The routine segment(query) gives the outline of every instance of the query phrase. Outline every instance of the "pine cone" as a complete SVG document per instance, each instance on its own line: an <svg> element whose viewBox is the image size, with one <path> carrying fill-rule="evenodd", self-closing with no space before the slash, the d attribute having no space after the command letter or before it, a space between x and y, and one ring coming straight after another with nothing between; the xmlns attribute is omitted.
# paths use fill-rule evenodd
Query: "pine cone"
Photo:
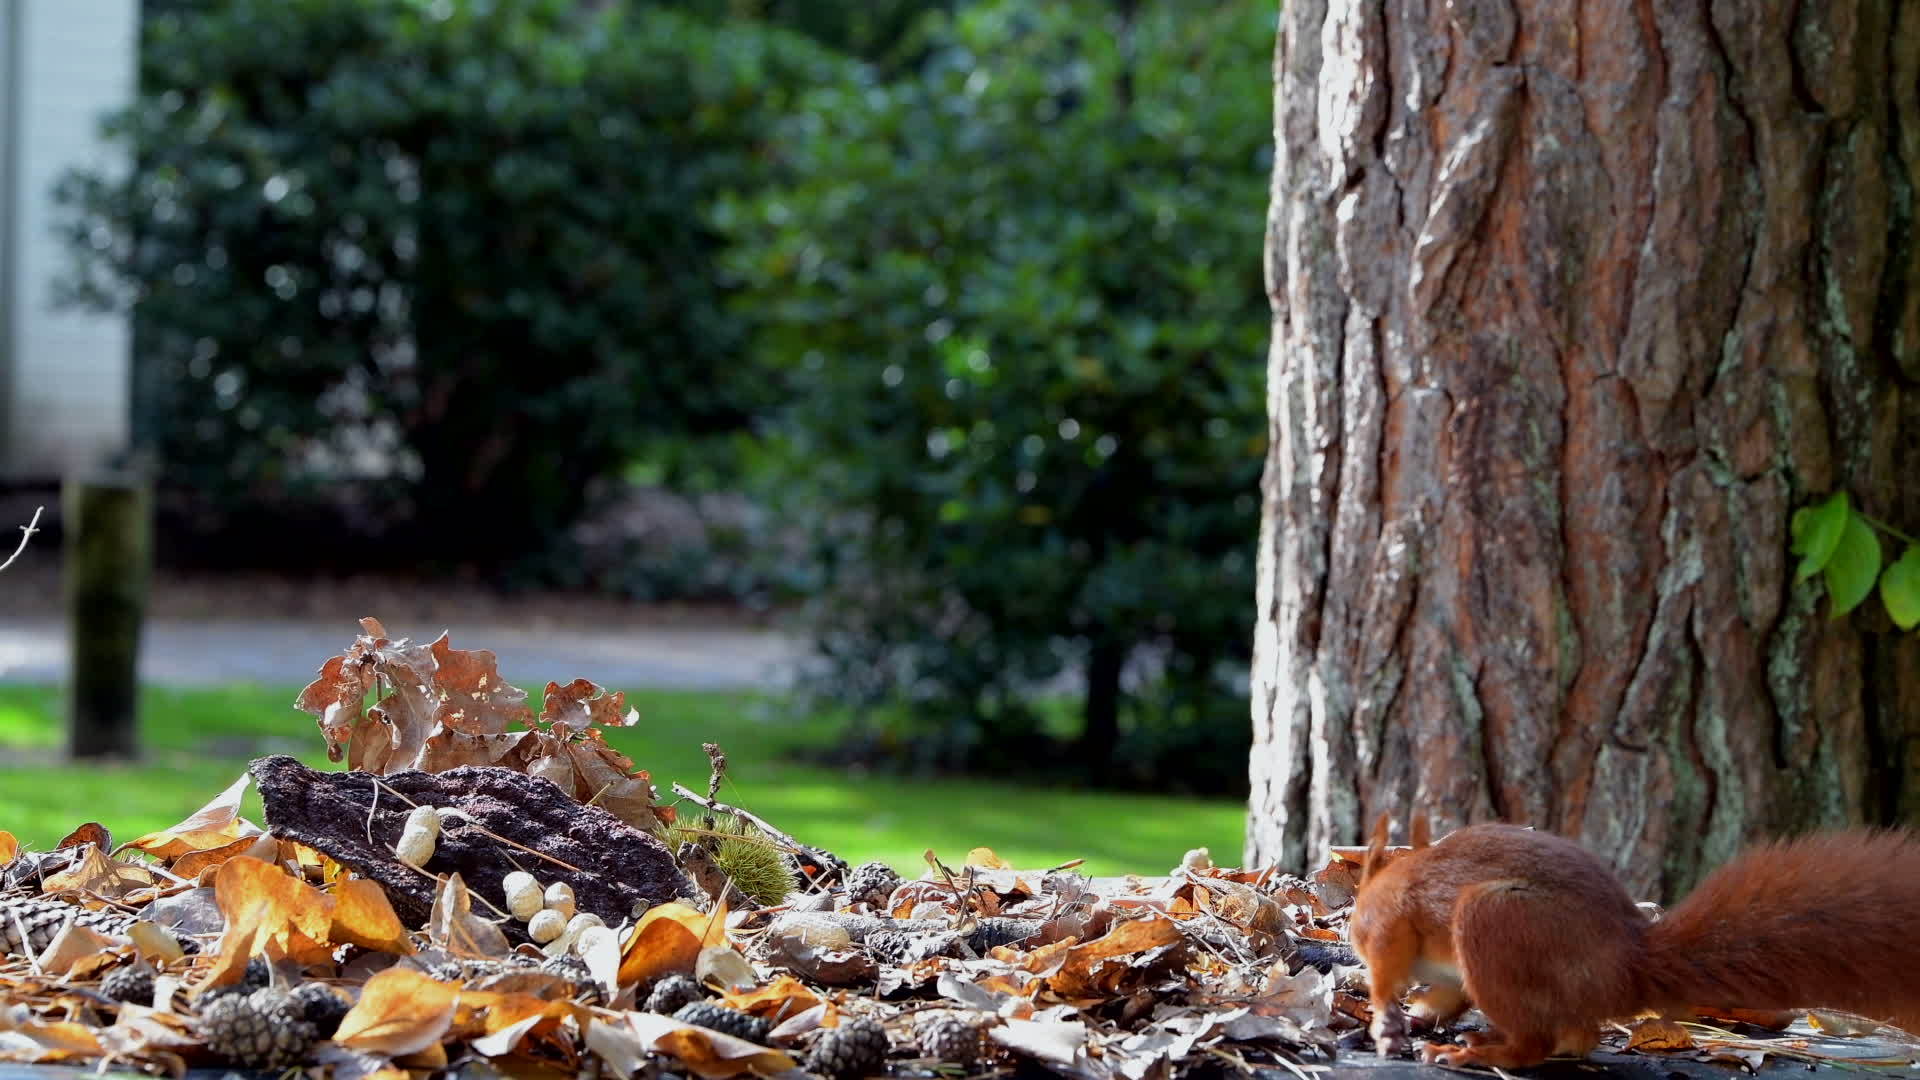
<svg viewBox="0 0 1920 1080"><path fill-rule="evenodd" d="M149 965L141 963L115 969L104 978L100 985L100 992L105 996L116 1001L146 1005L152 1005L155 988L155 972Z"/></svg>
<svg viewBox="0 0 1920 1080"><path fill-rule="evenodd" d="M0 897L0 953L19 955L37 954L46 947L70 918L77 923L107 935L124 935L136 919L119 911L91 910L72 903L22 893Z"/></svg>
<svg viewBox="0 0 1920 1080"><path fill-rule="evenodd" d="M705 996L699 984L694 980L684 975L675 974L662 977L655 982L645 1002L644 1011L672 1016L685 1005L704 1000Z"/></svg>
<svg viewBox="0 0 1920 1080"><path fill-rule="evenodd" d="M268 987L271 982L271 967L263 956L254 956L249 959L242 978L237 982L209 989L202 994L202 1001L215 997L234 995L244 995Z"/></svg>
<svg viewBox="0 0 1920 1080"><path fill-rule="evenodd" d="M882 1070L889 1045L888 1037L880 1023L869 1018L844 1019L839 1026L823 1032L814 1045L807 1064L809 1070L835 1080L859 1080Z"/></svg>
<svg viewBox="0 0 1920 1080"><path fill-rule="evenodd" d="M285 992L269 988L246 994L231 993L219 995L202 1007L199 1025L208 1050L241 1066L264 1069L282 1069L302 1062L316 1038L316 1027L304 1019L302 1007Z"/></svg>
<svg viewBox="0 0 1920 1080"><path fill-rule="evenodd" d="M599 983L595 980L585 959L571 954L564 954L543 960L538 966L539 970L566 979L574 985L575 989L572 996L586 1004L597 1004L605 1000L604 992Z"/></svg>
<svg viewBox="0 0 1920 1080"><path fill-rule="evenodd" d="M984 1046L983 1029L977 1020L963 1013L948 1011L924 1013L916 1020L913 1030L915 1040L923 1055L941 1064L972 1065L981 1057Z"/></svg>
<svg viewBox="0 0 1920 1080"><path fill-rule="evenodd" d="M913 936L903 930L879 930L868 935L863 944L870 955L877 961L893 965L900 965L909 963L912 951Z"/></svg>
<svg viewBox="0 0 1920 1080"><path fill-rule="evenodd" d="M770 1031L770 1025L766 1020L714 1002L701 1001L685 1005L672 1014L674 1019L731 1035L751 1042L766 1044Z"/></svg>
<svg viewBox="0 0 1920 1080"><path fill-rule="evenodd" d="M993 947L1016 944L1038 933L1041 923L1037 920L1000 917L990 917L981 920L968 935L967 944L977 953L984 954Z"/></svg>
<svg viewBox="0 0 1920 1080"><path fill-rule="evenodd" d="M849 903L865 903L877 907L882 906L902 881L901 876L885 863L876 861L863 864L849 874L846 880L846 893Z"/></svg>
<svg viewBox="0 0 1920 1080"><path fill-rule="evenodd" d="M330 1037L352 1006L347 997L326 984L317 982L305 982L292 990L288 997L299 1006L303 1020L315 1026L317 1033Z"/></svg>

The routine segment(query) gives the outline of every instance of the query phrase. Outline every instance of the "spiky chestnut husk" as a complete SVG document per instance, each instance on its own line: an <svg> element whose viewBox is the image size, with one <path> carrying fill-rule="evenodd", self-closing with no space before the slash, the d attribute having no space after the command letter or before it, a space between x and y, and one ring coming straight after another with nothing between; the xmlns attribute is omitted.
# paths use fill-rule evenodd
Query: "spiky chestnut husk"
<svg viewBox="0 0 1920 1080"><path fill-rule="evenodd" d="M200 1009L200 1031L209 1051L242 1066L263 1069L282 1069L302 1062L318 1035L315 1026L304 1019L302 1007L283 991L265 987L247 994L234 993L218 995Z"/></svg>
<svg viewBox="0 0 1920 1080"><path fill-rule="evenodd" d="M105 996L118 1002L151 1005L155 989L155 972L149 965L142 963L115 969L103 979L99 991Z"/></svg>
<svg viewBox="0 0 1920 1080"><path fill-rule="evenodd" d="M758 904L769 906L779 904L800 885L791 862L783 852L765 840L740 819L731 815L714 815L689 821L686 826L674 831L672 846L677 850L679 842L694 842L706 847L712 854L713 862L741 892Z"/></svg>
<svg viewBox="0 0 1920 1080"><path fill-rule="evenodd" d="M717 1003L701 1001L685 1005L672 1014L674 1019L728 1034L752 1042L765 1044L770 1031L770 1025L766 1020Z"/></svg>
<svg viewBox="0 0 1920 1080"><path fill-rule="evenodd" d="M809 1054L807 1066L809 1070L834 1080L859 1080L881 1070L889 1047L888 1037L880 1023L869 1018L844 1019L839 1026L822 1032Z"/></svg>
<svg viewBox="0 0 1920 1080"><path fill-rule="evenodd" d="M645 1011L671 1016L684 1006L704 1000L705 994L699 983L686 975L674 974L662 977L654 983L645 1001Z"/></svg>
<svg viewBox="0 0 1920 1080"><path fill-rule="evenodd" d="M852 903L864 903L877 907L882 907L903 879L887 863L874 861L863 864L851 872L846 879L846 899Z"/></svg>

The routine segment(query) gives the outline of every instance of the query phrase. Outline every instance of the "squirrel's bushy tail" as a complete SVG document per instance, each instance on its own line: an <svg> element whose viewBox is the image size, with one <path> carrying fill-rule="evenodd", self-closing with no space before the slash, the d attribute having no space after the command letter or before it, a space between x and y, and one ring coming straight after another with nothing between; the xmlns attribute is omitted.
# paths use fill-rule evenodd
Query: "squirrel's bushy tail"
<svg viewBox="0 0 1920 1080"><path fill-rule="evenodd" d="M1834 1008L1888 1021L1920 1034L1920 861L1920 837L1904 832L1852 830L1817 834L1755 847L1714 872L1650 929L1647 974L1650 1003L1658 1008L1721 1007L1752 1009Z"/></svg>

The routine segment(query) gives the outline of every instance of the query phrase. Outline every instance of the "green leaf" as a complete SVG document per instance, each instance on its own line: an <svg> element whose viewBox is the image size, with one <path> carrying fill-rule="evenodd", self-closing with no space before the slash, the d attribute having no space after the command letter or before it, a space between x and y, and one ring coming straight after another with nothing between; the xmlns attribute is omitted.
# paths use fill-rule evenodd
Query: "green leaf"
<svg viewBox="0 0 1920 1080"><path fill-rule="evenodd" d="M1877 537L1859 516L1849 513L1846 517L1844 529L1825 567L1825 580L1832 604L1831 618L1840 618L1858 606L1871 591L1881 569L1882 553Z"/></svg>
<svg viewBox="0 0 1920 1080"><path fill-rule="evenodd" d="M1909 545L1898 560L1887 567L1880 581L1880 592L1885 609L1894 623L1903 631L1911 630L1920 623L1920 546Z"/></svg>
<svg viewBox="0 0 1920 1080"><path fill-rule="evenodd" d="M1796 582L1803 581L1824 569L1835 551L1851 514L1847 493L1842 489L1817 505L1802 508L1795 512L1791 520L1792 552L1803 557L1796 572Z"/></svg>

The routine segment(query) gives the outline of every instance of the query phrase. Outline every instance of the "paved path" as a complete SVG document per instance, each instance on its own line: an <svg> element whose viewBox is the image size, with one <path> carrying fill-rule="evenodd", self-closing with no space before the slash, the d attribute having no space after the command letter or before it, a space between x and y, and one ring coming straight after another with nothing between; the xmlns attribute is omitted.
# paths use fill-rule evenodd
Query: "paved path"
<svg viewBox="0 0 1920 1080"><path fill-rule="evenodd" d="M503 677L537 696L545 682L585 677L611 689L774 689L786 686L804 652L803 643L778 631L674 625L601 629L590 626L461 624L452 627L454 647L492 649L498 656ZM143 682L179 687L242 683L290 686L308 682L322 663L351 644L353 628L304 620L239 617L228 619L154 619L146 627L140 665ZM62 619L0 615L0 684L60 682L67 672L66 634ZM442 627L388 625L389 632L425 640L437 636Z"/></svg>

